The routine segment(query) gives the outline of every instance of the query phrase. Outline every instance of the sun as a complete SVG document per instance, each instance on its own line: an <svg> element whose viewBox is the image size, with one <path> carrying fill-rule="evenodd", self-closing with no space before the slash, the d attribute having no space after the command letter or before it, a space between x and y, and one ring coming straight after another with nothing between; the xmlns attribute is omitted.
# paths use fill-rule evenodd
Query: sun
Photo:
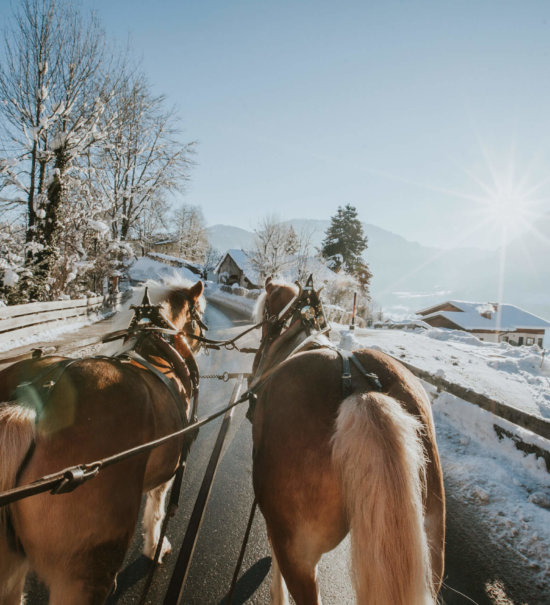
<svg viewBox="0 0 550 605"><path fill-rule="evenodd" d="M529 226L534 208L534 203L525 192L515 187L498 187L491 191L484 200L482 200L478 209L484 223L500 231L508 231Z"/></svg>
<svg viewBox="0 0 550 605"><path fill-rule="evenodd" d="M485 152L485 163L477 167L485 173L481 176L473 171L468 171L468 176L474 181L477 192L466 197L473 203L472 211L475 216L477 227L486 231L488 235L498 235L502 246L507 240L527 231L533 230L544 209L548 208L549 200L543 193L547 193L548 177L544 175L534 176L532 166L521 170L514 153L503 161L497 162Z"/></svg>

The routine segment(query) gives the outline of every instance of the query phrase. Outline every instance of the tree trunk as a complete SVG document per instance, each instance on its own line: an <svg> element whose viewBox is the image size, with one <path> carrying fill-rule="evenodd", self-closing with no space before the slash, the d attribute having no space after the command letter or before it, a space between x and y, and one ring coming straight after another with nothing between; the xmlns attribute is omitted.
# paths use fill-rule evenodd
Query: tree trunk
<svg viewBox="0 0 550 605"><path fill-rule="evenodd" d="M47 196L48 200L45 208L46 216L37 223L37 242L42 245L42 249L34 256L34 284L30 293L32 299L43 300L49 299L57 293L51 290L51 279L59 253L58 243L59 239L59 214L64 198L64 176L68 161L67 149L62 146L55 150L55 161L53 178L47 189Z"/></svg>

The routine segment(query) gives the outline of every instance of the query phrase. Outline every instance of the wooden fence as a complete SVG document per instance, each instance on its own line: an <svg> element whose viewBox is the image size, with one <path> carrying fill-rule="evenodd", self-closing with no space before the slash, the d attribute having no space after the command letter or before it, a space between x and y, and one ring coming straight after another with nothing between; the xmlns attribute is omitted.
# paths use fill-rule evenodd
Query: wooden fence
<svg viewBox="0 0 550 605"><path fill-rule="evenodd" d="M0 307L0 343L38 334L43 331L60 326L61 322L74 321L111 306L117 303L117 299L112 301L101 296L95 297L47 302L41 302Z"/></svg>

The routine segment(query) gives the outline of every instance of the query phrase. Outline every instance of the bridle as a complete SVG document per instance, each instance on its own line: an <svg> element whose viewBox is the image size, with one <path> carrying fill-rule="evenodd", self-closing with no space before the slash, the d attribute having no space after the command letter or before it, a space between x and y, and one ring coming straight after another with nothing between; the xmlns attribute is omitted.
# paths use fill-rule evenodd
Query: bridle
<svg viewBox="0 0 550 605"><path fill-rule="evenodd" d="M319 333L327 331L328 325L322 303L319 296L321 290L315 291L311 275L303 288L297 281L298 293L277 313L271 311L267 295L264 308L264 323L267 327L260 346L260 351L268 343L283 335L286 330L298 320L308 336L315 332Z"/></svg>
<svg viewBox="0 0 550 605"><path fill-rule="evenodd" d="M131 305L134 315L127 329L107 334L101 341L105 343L123 338L123 349L110 358L114 360L121 360L128 359L141 365L160 379L179 403L180 398L171 381L139 352L147 342L151 342L154 348L160 349L163 358L171 364L176 374L182 382L187 375L191 383L192 392L189 394L193 401L190 421L194 420L197 414L198 401L199 373L198 367L190 347L187 342L185 327L189 322L184 325L182 330L178 330L163 311L161 304L152 304L146 286L142 302L138 305ZM184 294L180 293L187 302L192 327L202 329L207 329L203 322L194 300ZM190 354L181 354L181 341ZM128 344L132 347L127 350Z"/></svg>

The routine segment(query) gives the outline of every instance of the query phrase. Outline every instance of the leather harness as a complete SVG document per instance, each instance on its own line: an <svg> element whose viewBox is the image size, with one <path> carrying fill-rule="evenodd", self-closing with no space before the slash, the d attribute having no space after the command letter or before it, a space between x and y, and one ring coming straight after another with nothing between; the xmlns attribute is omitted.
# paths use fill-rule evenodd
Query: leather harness
<svg viewBox="0 0 550 605"><path fill-rule="evenodd" d="M254 410L258 398L257 393L264 384L276 375L282 363L297 353L307 350L327 348L336 352L341 359L341 367L342 399L348 398L354 391L351 369L352 365L366 379L371 390L382 391L383 387L378 376L374 373L368 372L354 353L335 346L328 342L324 343L317 342L316 337L328 331L328 325L320 299L315 291L310 276L304 289L300 288L299 294L292 299L278 315L271 314L267 302L264 313L264 321L268 326L272 326L272 332L280 331L275 337L267 332L259 348L263 353L248 391L250 404L247 414L248 419L252 422ZM272 368L262 371L262 364L268 352L278 340L286 338L297 320L308 337L296 347L280 362ZM280 333L287 326L286 330Z"/></svg>
<svg viewBox="0 0 550 605"><path fill-rule="evenodd" d="M199 383L199 370L193 355L183 358L177 350L164 338L164 334L173 334L175 329L160 311L158 305L151 305L146 288L143 303L138 306L132 306L135 313L128 329L112 333L106 336L103 341L107 342L124 337L126 341L133 335L137 335L137 340L132 349L110 356L100 355L89 358L124 364L131 362L139 364L161 381L175 401L183 424L195 422L197 418ZM31 381L20 383L15 389L12 399L28 403L32 407L43 407L51 395L52 390L69 367L83 360L79 359L64 359L46 368ZM188 418L182 405L181 394L176 387L175 383L137 351L145 340L150 338L155 339L155 346L160 349L164 359L169 362L184 388L188 379L191 385L191 393L186 393L192 400L192 407ZM9 508L6 509L6 530L8 546L15 552L24 555L25 551L16 534ZM35 445L34 439L20 465L16 475L16 483L34 453ZM206 328L194 306L190 304L192 320L199 321L200 329ZM176 471L176 482L181 481L183 450ZM148 320L145 327L140 324L144 319ZM191 440L197 436L195 432Z"/></svg>

